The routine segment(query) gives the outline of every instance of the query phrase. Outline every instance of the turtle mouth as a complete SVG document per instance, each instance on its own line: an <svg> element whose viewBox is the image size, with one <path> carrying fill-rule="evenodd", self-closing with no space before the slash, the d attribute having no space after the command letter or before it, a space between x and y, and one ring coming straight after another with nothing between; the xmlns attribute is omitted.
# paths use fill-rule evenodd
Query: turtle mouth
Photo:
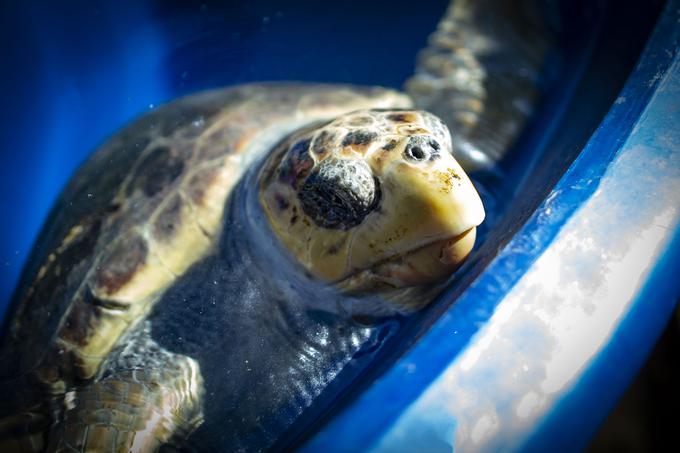
<svg viewBox="0 0 680 453"><path fill-rule="evenodd" d="M354 272L336 283L341 289L353 292L378 292L437 283L444 280L449 276L460 266L471 250L476 236L476 227L472 227L465 232L440 239L436 239L408 250L402 251L378 261L368 268Z"/></svg>

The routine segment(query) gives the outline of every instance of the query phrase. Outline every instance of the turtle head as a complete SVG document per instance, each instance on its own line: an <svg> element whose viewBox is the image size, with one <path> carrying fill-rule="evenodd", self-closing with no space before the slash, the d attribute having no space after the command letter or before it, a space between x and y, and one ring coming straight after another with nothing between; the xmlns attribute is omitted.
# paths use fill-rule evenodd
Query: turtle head
<svg viewBox="0 0 680 453"><path fill-rule="evenodd" d="M445 279L458 267L471 250L475 239L475 230L485 217L480 198L469 179L451 154L451 140L448 130L441 120L427 112L395 110L368 110L349 113L330 122L294 134L279 146L264 165L261 176L260 199L275 234L295 258L313 275L349 291L393 296L407 288L425 288ZM427 301L408 301L407 305L420 306Z"/></svg>

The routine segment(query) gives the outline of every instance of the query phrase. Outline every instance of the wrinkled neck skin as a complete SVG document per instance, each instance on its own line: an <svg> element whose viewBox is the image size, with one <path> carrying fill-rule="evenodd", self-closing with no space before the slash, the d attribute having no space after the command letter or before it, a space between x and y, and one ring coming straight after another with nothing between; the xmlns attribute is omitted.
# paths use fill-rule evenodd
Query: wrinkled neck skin
<svg viewBox="0 0 680 453"><path fill-rule="evenodd" d="M444 283L422 287L418 286L399 289L392 289L370 294L354 294L343 291L344 281L330 283L322 281L312 276L300 265L294 259L278 240L269 223L259 199L260 183L260 171L267 159L281 159L282 153L265 156L249 168L236 188L233 197L227 209L226 218L227 225L237 225L244 228L243 234L234 234L229 231L233 226L225 229L221 253L237 253L236 260L247 256L254 267L253 271L266 275L273 291L280 297L304 301L309 309L323 311L349 318L360 319L373 319L399 315L407 315L416 310L405 307L422 307L437 296L444 287ZM231 236L239 240L230 241Z"/></svg>
<svg viewBox="0 0 680 453"><path fill-rule="evenodd" d="M205 386L206 398L203 410L205 421L186 441L187 449L205 451L247 451L281 450L321 414L370 364L382 346L400 331L401 318L385 318L366 324L352 317L354 299L346 297L331 286L325 285L305 275L278 244L259 205L254 177L260 162L255 163L230 194L225 211L224 226L219 246L215 253L193 267L163 297L150 317L152 337L164 349L193 358L198 362Z"/></svg>

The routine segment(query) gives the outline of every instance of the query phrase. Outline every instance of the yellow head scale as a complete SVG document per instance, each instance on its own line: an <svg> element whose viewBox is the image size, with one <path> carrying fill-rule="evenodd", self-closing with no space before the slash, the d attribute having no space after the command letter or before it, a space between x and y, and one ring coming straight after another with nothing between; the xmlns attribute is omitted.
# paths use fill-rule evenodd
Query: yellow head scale
<svg viewBox="0 0 680 453"><path fill-rule="evenodd" d="M451 139L447 128L437 117L422 111L392 111L369 110L353 112L324 125L298 132L281 144L264 165L261 176L260 199L275 234L295 258L313 275L350 291L388 293L402 288L421 287L444 279L452 273L469 253L474 243L476 227L484 220L484 211L480 198L469 179L451 154Z"/></svg>

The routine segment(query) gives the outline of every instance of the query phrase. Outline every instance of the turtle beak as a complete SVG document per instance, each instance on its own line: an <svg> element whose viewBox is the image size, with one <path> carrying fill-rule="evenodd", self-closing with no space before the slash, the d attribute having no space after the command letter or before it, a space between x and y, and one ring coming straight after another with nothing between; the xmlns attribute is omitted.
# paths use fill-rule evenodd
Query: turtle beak
<svg viewBox="0 0 680 453"><path fill-rule="evenodd" d="M436 284L443 282L461 265L472 249L475 241L477 227L486 217L480 197L466 174L452 156L447 154L438 161L421 167L398 160L382 174L382 202L379 210L371 214L372 218L361 226L352 241L349 276L341 281L338 286L347 291L357 293L377 293L403 308L420 308L428 303L441 286Z"/></svg>
<svg viewBox="0 0 680 453"><path fill-rule="evenodd" d="M383 199L379 210L370 222L365 222L366 227L359 230L353 241L354 246L351 252L350 267L357 270L369 268L382 261L399 259L403 263L407 257L426 256L425 248L437 258L449 256L455 262L444 265L444 270L463 261L458 250L454 257L442 247L464 237L471 250L470 238L474 243L474 234L467 234L484 220L485 214L481 199L471 182L458 163L449 155L433 168L418 168L403 162L397 163L384 174L382 180ZM422 281L441 279L441 272L433 269L432 279L423 274ZM403 286L415 283L404 281Z"/></svg>

